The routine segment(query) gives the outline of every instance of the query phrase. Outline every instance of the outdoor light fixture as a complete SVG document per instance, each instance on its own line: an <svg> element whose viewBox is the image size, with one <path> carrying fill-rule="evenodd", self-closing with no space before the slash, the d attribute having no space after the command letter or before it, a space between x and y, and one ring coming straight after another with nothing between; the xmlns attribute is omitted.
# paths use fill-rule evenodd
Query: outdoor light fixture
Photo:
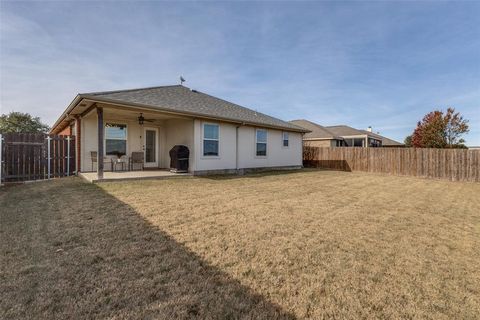
<svg viewBox="0 0 480 320"><path fill-rule="evenodd" d="M144 123L145 117L144 119L142 112L138 118L139 125L143 125Z"/></svg>

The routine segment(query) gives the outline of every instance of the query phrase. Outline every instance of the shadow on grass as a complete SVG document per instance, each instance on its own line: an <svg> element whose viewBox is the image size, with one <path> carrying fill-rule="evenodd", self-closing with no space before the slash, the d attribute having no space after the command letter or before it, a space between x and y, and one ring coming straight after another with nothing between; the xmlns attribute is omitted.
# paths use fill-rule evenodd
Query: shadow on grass
<svg viewBox="0 0 480 320"><path fill-rule="evenodd" d="M334 170L341 171L352 172L352 170L349 164L346 160L304 160L303 163L306 168L315 168L329 170Z"/></svg>
<svg viewBox="0 0 480 320"><path fill-rule="evenodd" d="M77 178L32 185L18 186L7 189L0 197L2 203L0 235L3 241L0 245L2 257L1 267L0 306L2 318L65 318L78 319L82 318L187 319L193 318L206 319L294 319L293 315L286 312L217 268L208 264L199 256L147 221L131 207L103 191L99 186L82 182Z"/></svg>
<svg viewBox="0 0 480 320"><path fill-rule="evenodd" d="M213 180L230 180L234 179L257 178L261 178L270 176L274 176L289 175L307 171L312 171L312 169L294 169L290 170L270 170L266 171L250 172L243 174L222 174L203 175L195 176L202 179Z"/></svg>

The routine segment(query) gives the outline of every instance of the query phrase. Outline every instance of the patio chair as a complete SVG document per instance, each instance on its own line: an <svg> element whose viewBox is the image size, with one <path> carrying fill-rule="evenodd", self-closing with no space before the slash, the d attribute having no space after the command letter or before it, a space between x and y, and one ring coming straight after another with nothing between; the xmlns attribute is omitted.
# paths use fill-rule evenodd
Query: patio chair
<svg viewBox="0 0 480 320"><path fill-rule="evenodd" d="M97 151L92 151L90 152L92 164L92 171L94 167L94 163L97 163L98 161ZM109 163L110 161L111 167L112 172L113 170L113 162L108 158L104 156L103 158L103 162L105 163Z"/></svg>
<svg viewBox="0 0 480 320"><path fill-rule="evenodd" d="M134 165L137 164L141 164L141 170L144 170L144 153L142 152L132 152L131 156L129 159L129 169L132 170L134 169Z"/></svg>

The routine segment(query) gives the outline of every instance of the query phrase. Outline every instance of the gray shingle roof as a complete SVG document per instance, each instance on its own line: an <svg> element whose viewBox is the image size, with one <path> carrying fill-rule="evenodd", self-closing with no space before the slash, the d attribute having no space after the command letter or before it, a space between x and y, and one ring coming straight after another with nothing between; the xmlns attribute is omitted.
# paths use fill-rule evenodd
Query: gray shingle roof
<svg viewBox="0 0 480 320"><path fill-rule="evenodd" d="M342 140L344 139L336 135L330 131L326 128L320 125L310 121L302 119L298 119L300 120L293 120L288 122L293 123L293 124L311 131L311 132L305 134L303 138L310 139L333 139Z"/></svg>
<svg viewBox="0 0 480 320"><path fill-rule="evenodd" d="M326 127L328 130L338 135L342 136L365 135L376 138L382 141L382 145L385 146L401 146L405 145L401 143L378 134L364 130L360 130L350 127L346 125L338 125L336 126L330 126Z"/></svg>
<svg viewBox="0 0 480 320"><path fill-rule="evenodd" d="M289 122L296 125L307 129L311 131L311 132L305 134L303 138L310 139L342 139L346 136L363 135L367 135L378 139L382 141L382 146L396 146L400 147L405 145L392 139L390 139L376 133L370 132L366 130L359 130L346 125L342 125L330 126L325 127L313 122L306 120L303 119L299 120L293 120Z"/></svg>
<svg viewBox="0 0 480 320"><path fill-rule="evenodd" d="M361 135L365 135L365 133L361 132L361 131L351 127L344 125L337 125L335 126L327 126L326 128L330 131L339 136L346 136Z"/></svg>
<svg viewBox="0 0 480 320"><path fill-rule="evenodd" d="M247 123L248 124L268 126L302 132L308 132L304 129L295 125L267 115L238 105L180 85L168 86L134 89L115 91L86 93L79 96L108 100L114 102L147 106L161 110L189 114L195 116L201 116Z"/></svg>

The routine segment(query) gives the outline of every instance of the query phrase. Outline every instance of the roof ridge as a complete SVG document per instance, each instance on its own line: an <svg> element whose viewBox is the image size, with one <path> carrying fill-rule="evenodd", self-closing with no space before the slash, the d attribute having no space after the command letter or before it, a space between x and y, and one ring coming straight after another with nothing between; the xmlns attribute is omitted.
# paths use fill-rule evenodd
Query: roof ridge
<svg viewBox="0 0 480 320"><path fill-rule="evenodd" d="M357 130L359 130L348 125L332 125L330 126L325 126L326 128L335 127L339 127L343 126L344 127L349 127Z"/></svg>
<svg viewBox="0 0 480 320"><path fill-rule="evenodd" d="M312 121L305 119L299 119L297 120L291 120L291 122L298 121L304 121L316 126L321 128L323 129L327 128L326 127L322 125Z"/></svg>
<svg viewBox="0 0 480 320"><path fill-rule="evenodd" d="M293 119L291 120L290 121L290 122L299 121L305 121L312 122L306 119Z"/></svg>
<svg viewBox="0 0 480 320"><path fill-rule="evenodd" d="M127 92L138 91L155 89L173 87L182 87L188 90L190 90L191 89L183 85L164 85L162 86L157 86L138 88L124 89L120 90L104 91L94 92L84 93L80 93L80 95L91 95L110 94L114 93Z"/></svg>
<svg viewBox="0 0 480 320"><path fill-rule="evenodd" d="M292 120L288 122L302 121L306 122L311 125L329 134L331 138L337 139L342 138L329 130L324 126L315 122L305 119L299 119L297 120ZM300 126L302 125L298 125L296 126Z"/></svg>

